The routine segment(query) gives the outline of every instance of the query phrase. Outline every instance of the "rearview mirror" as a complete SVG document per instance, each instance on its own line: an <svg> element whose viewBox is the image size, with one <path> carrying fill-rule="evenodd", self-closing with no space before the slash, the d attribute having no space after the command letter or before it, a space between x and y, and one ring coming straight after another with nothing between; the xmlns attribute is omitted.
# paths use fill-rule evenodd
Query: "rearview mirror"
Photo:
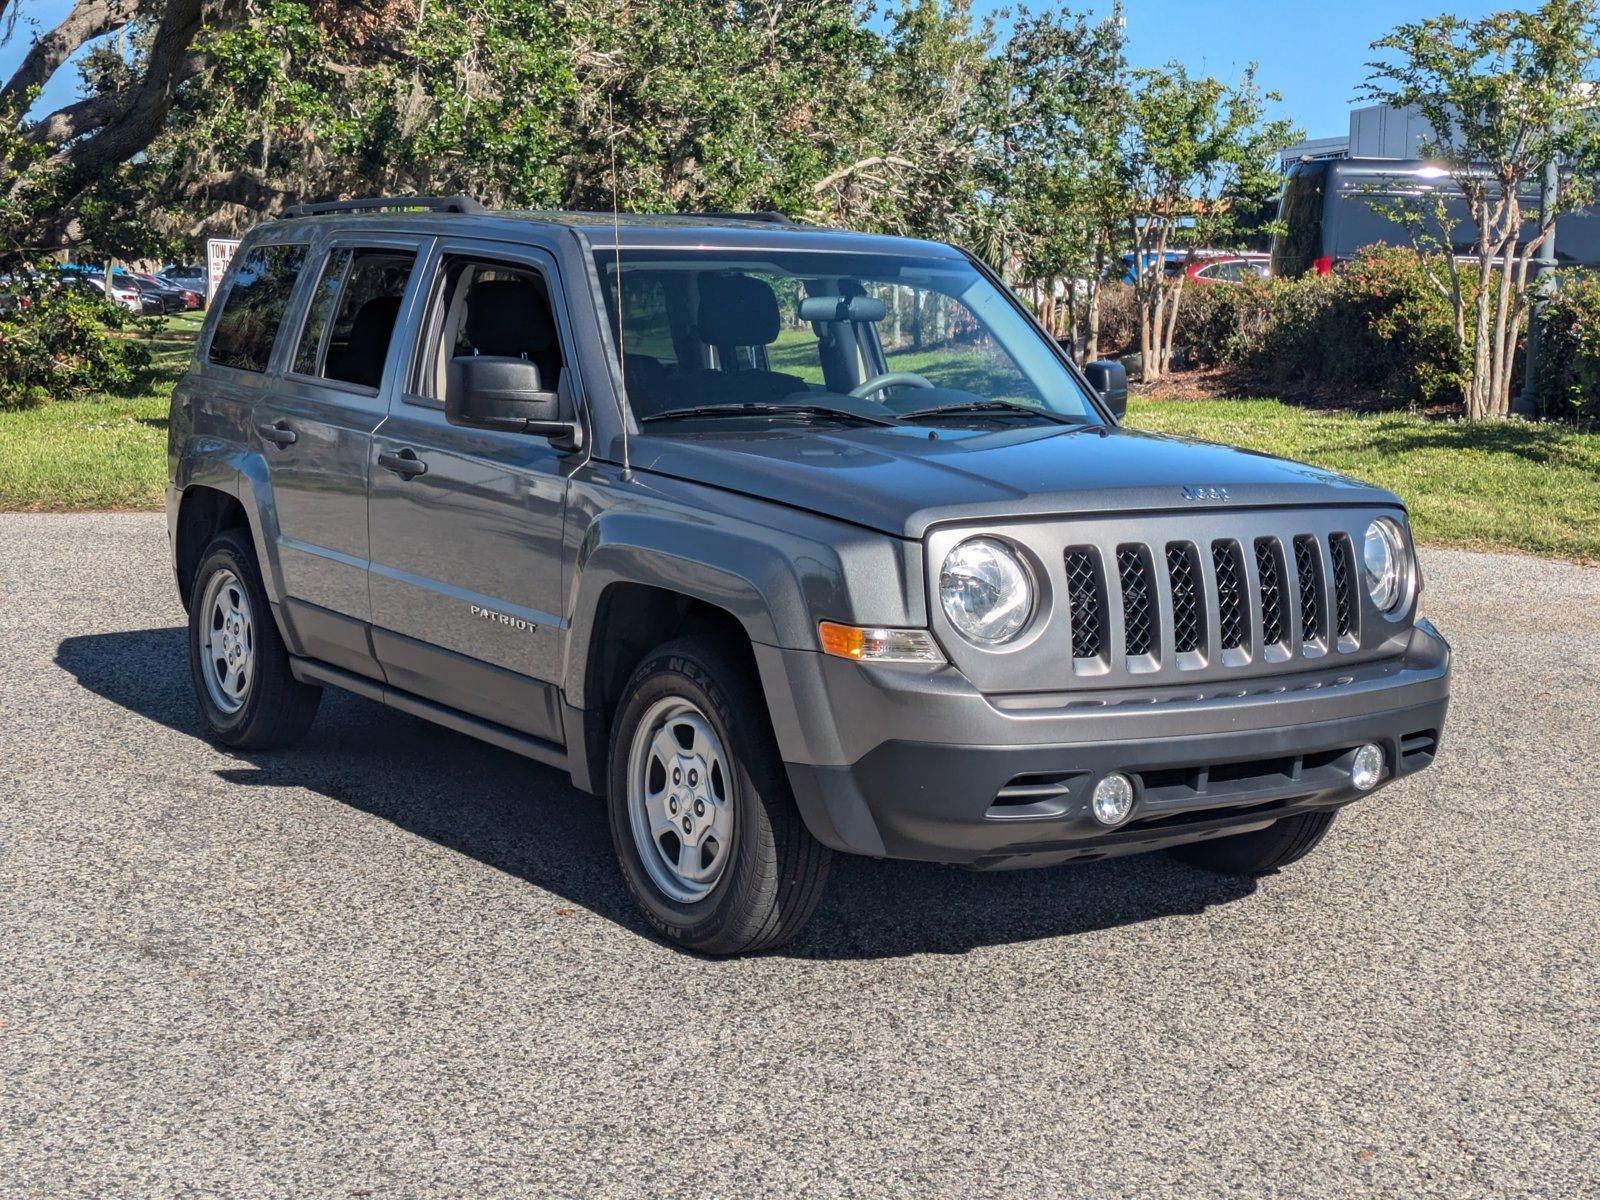
<svg viewBox="0 0 1600 1200"><path fill-rule="evenodd" d="M579 427L575 421L563 418L561 399L557 392L545 390L537 364L519 357L477 355L454 357L448 365L445 404L445 418L451 424L541 436L576 446Z"/></svg>
<svg viewBox="0 0 1600 1200"><path fill-rule="evenodd" d="M1126 370L1121 363L1113 360L1099 360L1085 365L1084 373L1089 383L1093 386L1115 418L1120 421L1126 416L1128 391Z"/></svg>

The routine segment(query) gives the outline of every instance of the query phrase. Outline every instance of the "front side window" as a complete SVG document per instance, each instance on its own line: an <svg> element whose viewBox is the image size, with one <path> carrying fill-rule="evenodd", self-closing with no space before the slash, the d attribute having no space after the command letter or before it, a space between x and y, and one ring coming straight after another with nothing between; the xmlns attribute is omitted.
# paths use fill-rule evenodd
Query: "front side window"
<svg viewBox="0 0 1600 1200"><path fill-rule="evenodd" d="M538 271L524 266L473 259L463 256L448 256L441 267L442 283L428 325L430 332L422 357L415 392L424 397L443 400L450 358L482 355L525 359L538 367L543 390L558 391L565 361L547 284Z"/></svg>
<svg viewBox="0 0 1600 1200"><path fill-rule="evenodd" d="M608 249L595 254L606 303L621 352L625 388L639 421L716 416L773 417L775 408L813 419L847 418L883 424L960 419L972 421L1043 420L1101 423L1089 393L1006 294L966 259L805 251L703 251L625 249L619 254Z"/></svg>
<svg viewBox="0 0 1600 1200"><path fill-rule="evenodd" d="M209 350L210 361L223 366L257 372L265 372L292 292L307 258L308 246L291 244L257 247L240 262L218 319Z"/></svg>

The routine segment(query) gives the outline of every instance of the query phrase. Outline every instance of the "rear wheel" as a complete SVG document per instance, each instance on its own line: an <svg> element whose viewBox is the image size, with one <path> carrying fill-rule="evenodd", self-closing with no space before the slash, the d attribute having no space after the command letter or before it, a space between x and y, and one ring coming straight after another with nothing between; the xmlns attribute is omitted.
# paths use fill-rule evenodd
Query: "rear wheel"
<svg viewBox="0 0 1600 1200"><path fill-rule="evenodd" d="M766 714L759 683L712 639L684 639L649 654L627 685L613 730L608 795L611 838L625 879L645 918L663 935L705 954L737 954L771 948L793 936L809 918L824 889L831 853L812 838L796 808Z"/></svg>
<svg viewBox="0 0 1600 1200"><path fill-rule="evenodd" d="M1265 829L1248 833L1178 846L1168 851L1172 856L1191 865L1225 874L1255 875L1268 873L1292 864L1310 853L1322 840L1335 817L1335 811L1319 811L1281 819Z"/></svg>
<svg viewBox="0 0 1600 1200"><path fill-rule="evenodd" d="M252 548L240 530L224 530L210 544L201 557L190 595L189 658L198 705L210 736L225 745L244 750L265 750L290 744L304 734L319 705L322 689L301 683L292 676L288 655L273 619Z"/></svg>

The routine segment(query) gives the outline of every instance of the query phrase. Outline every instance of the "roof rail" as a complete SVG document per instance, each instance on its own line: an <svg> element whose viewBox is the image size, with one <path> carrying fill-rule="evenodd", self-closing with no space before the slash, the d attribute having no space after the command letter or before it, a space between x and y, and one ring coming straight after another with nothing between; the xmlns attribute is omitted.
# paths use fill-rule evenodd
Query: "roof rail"
<svg viewBox="0 0 1600 1200"><path fill-rule="evenodd" d="M792 225L801 223L785 213L770 210L741 212L737 211L711 210L695 213L685 213L681 215L715 219L735 220L776 224Z"/></svg>
<svg viewBox="0 0 1600 1200"><path fill-rule="evenodd" d="M325 214L398 209L416 209L445 213L477 214L488 211L478 200L464 195L449 196L422 196L374 197L295 205L284 211L283 218L288 219Z"/></svg>

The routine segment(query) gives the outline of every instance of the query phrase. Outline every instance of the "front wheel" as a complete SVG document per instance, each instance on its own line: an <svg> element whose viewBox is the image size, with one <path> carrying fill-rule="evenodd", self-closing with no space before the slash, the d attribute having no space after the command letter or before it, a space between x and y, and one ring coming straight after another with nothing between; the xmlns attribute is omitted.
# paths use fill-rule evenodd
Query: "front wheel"
<svg viewBox="0 0 1600 1200"><path fill-rule="evenodd" d="M1266 874L1292 864L1310 853L1321 841L1334 820L1335 811L1318 811L1280 819L1267 828L1248 833L1177 846L1167 852L1175 858L1201 868L1225 874L1248 875Z"/></svg>
<svg viewBox="0 0 1600 1200"><path fill-rule="evenodd" d="M831 853L810 835L795 804L767 717L763 695L751 672L709 639L684 639L651 652L629 681L613 728L607 809L614 848L628 887L649 923L664 936L706 954L736 954L771 948L793 936L809 918L824 889Z"/></svg>

